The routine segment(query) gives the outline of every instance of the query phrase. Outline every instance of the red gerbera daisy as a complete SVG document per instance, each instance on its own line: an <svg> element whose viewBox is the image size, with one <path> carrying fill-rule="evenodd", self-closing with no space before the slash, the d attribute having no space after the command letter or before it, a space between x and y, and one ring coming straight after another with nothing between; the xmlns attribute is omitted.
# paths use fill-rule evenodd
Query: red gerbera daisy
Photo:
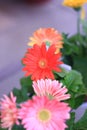
<svg viewBox="0 0 87 130"><path fill-rule="evenodd" d="M34 48L29 48L22 61L24 62L22 63L26 66L22 69L27 72L26 75L27 76L33 75L31 77L32 80L44 79L47 78L54 79L54 76L52 72L53 70L59 72L61 72L61 70L59 66L59 65L63 63L63 62L60 61L61 55L61 53L55 54L55 49L56 51L55 45L52 45L47 49L45 44L44 43L40 46L36 44L32 47Z"/></svg>

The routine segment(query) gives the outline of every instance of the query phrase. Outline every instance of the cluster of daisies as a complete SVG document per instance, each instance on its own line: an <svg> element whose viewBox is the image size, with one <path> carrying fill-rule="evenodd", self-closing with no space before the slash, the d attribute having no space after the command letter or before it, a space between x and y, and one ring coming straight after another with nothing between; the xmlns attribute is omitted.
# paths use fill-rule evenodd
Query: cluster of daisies
<svg viewBox="0 0 87 130"><path fill-rule="evenodd" d="M12 130L12 128L14 124L19 125L23 125L24 129L29 130L63 130L67 129L66 120L70 119L70 113L71 107L70 109L69 104L64 102L64 100L66 100L70 98L70 94L68 94L68 90L67 90L66 86L65 86L57 80L55 80L54 71L58 72L62 71L60 66L64 63L61 60L61 54L60 49L62 48L63 44L62 38L61 34L54 29L52 28L40 28L40 29L36 31L30 39L29 45L32 47L27 50L27 51L23 59L22 58L22 62L24 65L23 71L26 71L26 76L31 76L31 80L33 81L32 87L33 87L35 93L36 94L32 96L32 99L30 99L20 104L16 104L16 98L13 94L12 92L11 92L9 97L5 95L3 96L5 97L0 100L0 127L3 128L8 128L8 130Z"/></svg>

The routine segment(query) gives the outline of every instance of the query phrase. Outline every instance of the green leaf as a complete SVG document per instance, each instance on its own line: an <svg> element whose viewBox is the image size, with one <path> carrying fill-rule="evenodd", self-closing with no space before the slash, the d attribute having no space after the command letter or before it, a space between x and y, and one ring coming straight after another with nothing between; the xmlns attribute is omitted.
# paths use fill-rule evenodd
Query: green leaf
<svg viewBox="0 0 87 130"><path fill-rule="evenodd" d="M29 77L23 77L20 81L21 86L23 90L26 90L26 92L31 93L33 93L32 82L31 78Z"/></svg>
<svg viewBox="0 0 87 130"><path fill-rule="evenodd" d="M65 102L69 102L68 103L72 109L75 109L75 96L72 96L73 95L69 92L71 95L71 98Z"/></svg>
<svg viewBox="0 0 87 130"><path fill-rule="evenodd" d="M85 95L79 95L81 96L77 96L75 99L74 109L77 109L79 105L80 106L84 101L85 97Z"/></svg>
<svg viewBox="0 0 87 130"><path fill-rule="evenodd" d="M79 121L75 123L74 128L76 130L87 130L87 110L86 110L83 116Z"/></svg>
<svg viewBox="0 0 87 130"><path fill-rule="evenodd" d="M81 96L84 96L85 94L85 90L82 80L82 76L78 71L72 70L71 71L67 73L68 74L64 77L65 78L60 81L68 88L68 93L70 93L71 97L68 101L67 99L67 101L71 107L71 108L75 109L82 103L84 99L83 97L83 100L80 100Z"/></svg>
<svg viewBox="0 0 87 130"><path fill-rule="evenodd" d="M26 100L24 96L22 95L22 91L19 89L15 88L13 89L13 93L17 98L17 103L20 103L25 101ZM25 96L26 96L26 95L25 94ZM28 100L28 97L27 98Z"/></svg>
<svg viewBox="0 0 87 130"><path fill-rule="evenodd" d="M59 77L64 78L67 73L68 72L64 69L62 68L60 69L63 71L59 72L54 71L54 75L55 74Z"/></svg>
<svg viewBox="0 0 87 130"><path fill-rule="evenodd" d="M64 46L63 50L65 50L62 52L66 52L63 54L69 55L73 55L74 54L80 56L78 55L83 55L84 53L84 49L87 49L87 33L86 36L81 34L76 34L70 37L64 37ZM69 50L69 54L68 52ZM67 49L67 50L66 51L66 49Z"/></svg>
<svg viewBox="0 0 87 130"><path fill-rule="evenodd" d="M8 130L6 129L0 128L0 130Z"/></svg>
<svg viewBox="0 0 87 130"><path fill-rule="evenodd" d="M78 47L75 43L76 40L75 39L77 36L76 35L71 37L71 38L68 38L68 35L64 34L63 33L63 38L64 46L62 50L64 56L67 55L74 54L72 53L78 54L79 52L79 48ZM72 39L72 42L71 40Z"/></svg>
<svg viewBox="0 0 87 130"><path fill-rule="evenodd" d="M79 73L80 71L83 77L83 81L86 87L87 87L87 56L81 57L75 56L73 57L74 63L73 68L79 71Z"/></svg>
<svg viewBox="0 0 87 130"><path fill-rule="evenodd" d="M65 129L67 130L74 130L74 124L75 118L75 114L76 113L72 112L70 114L70 120L67 121L68 128Z"/></svg>
<svg viewBox="0 0 87 130"><path fill-rule="evenodd" d="M21 79L20 80L21 88L20 89L14 88L13 91L14 95L17 96L17 102L20 103L25 101L31 97L33 95L31 94L35 94L34 93L32 85L32 79L31 81L30 77L25 77Z"/></svg>
<svg viewBox="0 0 87 130"><path fill-rule="evenodd" d="M83 85L82 78L81 74L77 71L73 70L71 70L64 78L64 82L68 89L73 91L76 92L79 90L79 86L82 85Z"/></svg>
<svg viewBox="0 0 87 130"><path fill-rule="evenodd" d="M18 125L19 126L15 125L14 125L12 129L13 130L26 130L22 127L24 126Z"/></svg>

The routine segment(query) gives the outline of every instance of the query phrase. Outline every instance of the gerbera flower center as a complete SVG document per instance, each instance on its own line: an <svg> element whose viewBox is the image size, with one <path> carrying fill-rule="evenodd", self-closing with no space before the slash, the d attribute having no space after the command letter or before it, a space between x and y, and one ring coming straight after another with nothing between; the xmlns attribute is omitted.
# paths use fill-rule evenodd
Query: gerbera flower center
<svg viewBox="0 0 87 130"><path fill-rule="evenodd" d="M43 122L48 122L51 118L51 112L50 111L46 109L43 109L39 111L38 114L38 119Z"/></svg>
<svg viewBox="0 0 87 130"><path fill-rule="evenodd" d="M39 62L39 67L42 68L46 68L47 67L47 63L46 59L41 59Z"/></svg>

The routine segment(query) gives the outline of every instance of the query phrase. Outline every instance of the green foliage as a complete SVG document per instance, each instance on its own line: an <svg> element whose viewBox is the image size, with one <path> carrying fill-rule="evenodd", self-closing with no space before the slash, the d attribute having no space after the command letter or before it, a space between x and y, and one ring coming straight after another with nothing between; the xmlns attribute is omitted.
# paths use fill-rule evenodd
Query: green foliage
<svg viewBox="0 0 87 130"><path fill-rule="evenodd" d="M75 109L79 107L84 101L85 95L87 95L87 89L84 87L83 80L81 73L75 70L72 70L68 72L63 69L64 70L60 73L55 72L55 76L57 80L61 80L59 81L63 83L63 85L65 85L68 89L68 93L70 93L71 97L68 101L67 99L67 101L71 107L71 108Z"/></svg>
<svg viewBox="0 0 87 130"><path fill-rule="evenodd" d="M83 81L86 87L87 85L87 67L86 69L87 63L87 34L85 35L80 34L76 34L70 37L68 35L64 34L63 33L64 44L64 48L62 49L64 60L64 62L71 65L73 69L74 69L81 72L81 73L83 77ZM86 30L87 32L87 27L85 28ZM87 25L83 25L86 26L87 26Z"/></svg>
<svg viewBox="0 0 87 130"><path fill-rule="evenodd" d="M63 38L64 46L62 50L64 56L67 55L71 55L73 53L78 54L79 52L79 50L78 46L76 46L75 42L72 41L72 42L69 40L68 35L63 33L62 36L63 34Z"/></svg>
<svg viewBox="0 0 87 130"><path fill-rule="evenodd" d="M86 87L87 87L87 68L86 70L87 64L87 32L86 34L87 30L87 25L84 21L83 26L85 27L83 28L86 35L77 34L70 37L68 35L64 34L63 33L64 43L64 47L62 51L63 53L64 58L64 62L72 66L72 68L80 72L81 72L81 74L77 72L73 71L72 73L72 71L63 78L65 79L61 81L68 87L69 91L69 92L71 95L71 99L68 100L68 102L72 108L76 109L79 105L81 105L84 100L85 95L87 95L87 90L84 86L82 82L82 78L83 76L83 81ZM81 75L82 73L82 77Z"/></svg>
<svg viewBox="0 0 87 130"><path fill-rule="evenodd" d="M71 94L71 98L67 101L73 109L75 109L79 106L80 106L84 99L85 92L85 88L82 81L82 76L78 71L72 70L69 72L68 72L64 78L64 79L61 80L62 83L67 87L70 94Z"/></svg>
<svg viewBox="0 0 87 130"><path fill-rule="evenodd" d="M21 89L14 88L13 91L14 94L17 98L17 103L20 103L25 101L31 97L31 96L34 92L32 86L32 82L30 78L31 77L25 77L21 79L20 78Z"/></svg>
<svg viewBox="0 0 87 130"><path fill-rule="evenodd" d="M25 101L25 96L27 95L23 96L22 94L22 90L20 89L15 88L13 89L13 93L17 98L17 103L21 103L21 102Z"/></svg>
<svg viewBox="0 0 87 130"><path fill-rule="evenodd" d="M0 128L0 130L8 130L6 129Z"/></svg>
<svg viewBox="0 0 87 130"><path fill-rule="evenodd" d="M81 92L81 88L83 86L82 77L80 73L74 70L71 70L64 78L64 83L67 87L68 89L74 92L79 92L79 88ZM81 87L79 87L80 85Z"/></svg>
<svg viewBox="0 0 87 130"><path fill-rule="evenodd" d="M12 129L13 130L26 130L22 127L24 126L18 125L14 125ZM0 130L9 130L7 129L6 129L0 128Z"/></svg>
<svg viewBox="0 0 87 130"><path fill-rule="evenodd" d="M70 114L70 120L67 121L68 128L65 129L67 130L74 130L74 124L75 118L75 114L76 113L72 112Z"/></svg>
<svg viewBox="0 0 87 130"><path fill-rule="evenodd" d="M73 59L74 57L74 61L73 68L81 72L81 73L83 77L83 81L86 87L87 87L87 56L82 57L74 56Z"/></svg>
<svg viewBox="0 0 87 130"><path fill-rule="evenodd" d="M13 130L26 130L22 127L24 126L18 125L20 126L14 125L12 129Z"/></svg>
<svg viewBox="0 0 87 130"><path fill-rule="evenodd" d="M30 93L30 94L34 93L32 85L32 81L30 77L23 77L20 81L22 91L25 96L26 93Z"/></svg>

